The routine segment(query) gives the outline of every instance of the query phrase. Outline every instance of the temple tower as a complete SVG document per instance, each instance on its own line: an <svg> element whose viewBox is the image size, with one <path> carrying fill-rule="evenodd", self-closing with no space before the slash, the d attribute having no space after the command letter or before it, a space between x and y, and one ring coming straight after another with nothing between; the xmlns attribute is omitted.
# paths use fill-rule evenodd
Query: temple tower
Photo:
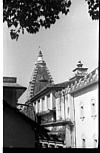
<svg viewBox="0 0 100 153"><path fill-rule="evenodd" d="M28 99L30 99L35 95L41 90L45 87L54 83L49 71L46 65L46 63L43 58L42 52L40 49L39 54L37 58L37 61L36 61L34 70L32 74L31 79L29 83L28 92Z"/></svg>

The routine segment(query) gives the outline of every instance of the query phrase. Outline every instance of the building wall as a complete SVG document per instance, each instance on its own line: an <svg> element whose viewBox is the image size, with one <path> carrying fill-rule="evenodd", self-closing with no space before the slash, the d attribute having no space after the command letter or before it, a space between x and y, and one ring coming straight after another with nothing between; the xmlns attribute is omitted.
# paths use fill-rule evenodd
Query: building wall
<svg viewBox="0 0 100 153"><path fill-rule="evenodd" d="M54 94L55 93L51 92L50 93L43 95L35 101L33 105L35 109L36 114L37 113L40 113L45 111L52 110L54 107L55 109L55 99Z"/></svg>
<svg viewBox="0 0 100 153"><path fill-rule="evenodd" d="M54 91L52 91L47 93L43 95L42 95L37 99L33 102L33 106L36 114L38 114L41 121L41 124L44 124L45 123L54 121L56 117L55 116L53 112L52 111L55 107L55 96Z"/></svg>
<svg viewBox="0 0 100 153"><path fill-rule="evenodd" d="M64 142L67 148L70 147L72 147L72 143L71 130L69 125L66 125L65 138L65 142Z"/></svg>
<svg viewBox="0 0 100 153"><path fill-rule="evenodd" d="M3 146L6 147L20 147L27 148L31 147L29 148L34 148L35 146L35 133L30 124L25 120L21 118L21 115L17 114L12 110L8 109L10 108L6 108L4 109L3 122Z"/></svg>
<svg viewBox="0 0 100 153"><path fill-rule="evenodd" d="M57 92L55 97L55 94L51 92L46 95L44 95L45 99L45 105L45 110L52 109L56 106L56 122L60 120L61 121L71 121L73 124L73 126L68 122L65 125L65 138L64 143L66 147L70 147L75 148L73 147L80 148L93 148L97 147L98 141L98 87L96 83L95 84L91 83L93 84L86 87L76 92L70 93L71 92L66 92L66 89L61 91ZM95 113L93 112L92 103L95 103ZM48 102L47 95L49 94L50 95L49 104ZM48 122L50 121L49 119L50 115L48 113L47 118ZM48 128L52 130L52 127L48 127ZM40 97L40 101L41 99L43 97ZM59 126L62 126L62 122L61 125ZM58 128L57 126L56 129ZM82 107L82 111L81 109ZM83 117L82 115L83 113Z"/></svg>
<svg viewBox="0 0 100 153"><path fill-rule="evenodd" d="M81 91L80 91L76 94L74 96L75 112L76 131L76 148L84 148L82 147L90 148L94 148L98 146L98 115L98 91L97 84L94 85L90 86L89 86ZM93 115L92 111L92 106L91 104L93 98L95 102L95 111ZM96 140L97 141L97 145L96 142ZM83 108L82 106L83 104Z"/></svg>
<svg viewBox="0 0 100 153"><path fill-rule="evenodd" d="M57 121L61 120L63 121L67 121L66 125L65 126L65 139L64 143L66 147L73 147L75 146L75 142L74 127L68 122L72 121L70 122L74 122L74 111L73 100L73 96L72 96L68 93L65 92L65 94L62 90L60 93L60 91L55 95L57 95L56 102L56 117Z"/></svg>
<svg viewBox="0 0 100 153"><path fill-rule="evenodd" d="M62 94L63 93L59 92L56 99L56 119L59 120L66 120L64 119L69 120L70 119L73 123L74 120L74 111L73 100L73 96L69 95L71 94L66 93Z"/></svg>
<svg viewBox="0 0 100 153"><path fill-rule="evenodd" d="M16 107L17 100L16 95L16 90L13 89L13 90L10 88L3 88L3 99L6 101L12 106Z"/></svg>

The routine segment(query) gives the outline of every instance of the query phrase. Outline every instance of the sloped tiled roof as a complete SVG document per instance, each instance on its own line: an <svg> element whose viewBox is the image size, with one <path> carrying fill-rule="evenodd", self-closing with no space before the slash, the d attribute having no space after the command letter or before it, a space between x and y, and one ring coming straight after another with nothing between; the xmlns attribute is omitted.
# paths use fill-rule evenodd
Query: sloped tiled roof
<svg viewBox="0 0 100 153"><path fill-rule="evenodd" d="M63 95L63 93L74 93L78 91L91 85L93 85L93 84L98 82L98 68L97 68L90 73L81 78L75 78L77 79L67 81L60 84L59 85L59 86L62 85L66 87L62 89L61 92L57 91L56 93L58 97L59 94Z"/></svg>
<svg viewBox="0 0 100 153"><path fill-rule="evenodd" d="M68 90L68 92L72 92L70 93L75 92L90 85L94 83L98 82L98 68L97 68L94 70L93 71L82 78L78 79L80 80L75 80L74 82L70 84L70 88L69 85L66 90Z"/></svg>

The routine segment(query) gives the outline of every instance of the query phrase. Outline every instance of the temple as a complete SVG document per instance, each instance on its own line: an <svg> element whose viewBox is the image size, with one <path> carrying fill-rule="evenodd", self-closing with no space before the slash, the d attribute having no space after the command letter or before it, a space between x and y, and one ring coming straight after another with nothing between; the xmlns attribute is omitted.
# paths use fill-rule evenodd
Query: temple
<svg viewBox="0 0 100 153"><path fill-rule="evenodd" d="M94 69L93 71L89 73L87 72L88 68L84 67L83 63L80 61L78 61L77 66L74 68L73 73L74 73L69 80L65 80L65 82L62 82L58 84L54 84L53 80L48 70L41 51L39 51L39 54L36 62L34 71L32 75L32 77L29 83L29 98L25 103L27 106L22 111L25 115L34 120L40 125L49 131L47 132L50 138L45 138L45 136L40 137L39 139L39 143L42 149L43 148L97 148L98 146L98 68ZM35 120L34 117L34 113L35 115Z"/></svg>

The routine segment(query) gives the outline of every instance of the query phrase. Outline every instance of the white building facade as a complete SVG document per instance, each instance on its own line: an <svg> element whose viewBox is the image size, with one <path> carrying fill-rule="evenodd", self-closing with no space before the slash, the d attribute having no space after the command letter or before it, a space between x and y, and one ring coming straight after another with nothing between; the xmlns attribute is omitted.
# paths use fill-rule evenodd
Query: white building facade
<svg viewBox="0 0 100 153"><path fill-rule="evenodd" d="M76 148L97 148L98 146L98 120L99 122L98 115L98 76L97 74L98 70L97 68L94 72L94 74L90 73L83 81L83 84L80 89L73 93L75 109L75 126L76 144ZM80 83L81 85L81 82Z"/></svg>
<svg viewBox="0 0 100 153"><path fill-rule="evenodd" d="M56 119L60 120L59 119L61 118L65 120L69 120L73 123L73 127L69 126L68 124L66 127L66 138L65 140L67 145L70 144L72 148L98 148L98 124L99 120L98 115L98 68L95 69L95 70L81 78L68 83L67 87L60 92L59 94L60 96L59 95L56 99ZM71 129L69 131L71 132L68 132L68 129ZM64 93L62 94L60 94L60 93Z"/></svg>

